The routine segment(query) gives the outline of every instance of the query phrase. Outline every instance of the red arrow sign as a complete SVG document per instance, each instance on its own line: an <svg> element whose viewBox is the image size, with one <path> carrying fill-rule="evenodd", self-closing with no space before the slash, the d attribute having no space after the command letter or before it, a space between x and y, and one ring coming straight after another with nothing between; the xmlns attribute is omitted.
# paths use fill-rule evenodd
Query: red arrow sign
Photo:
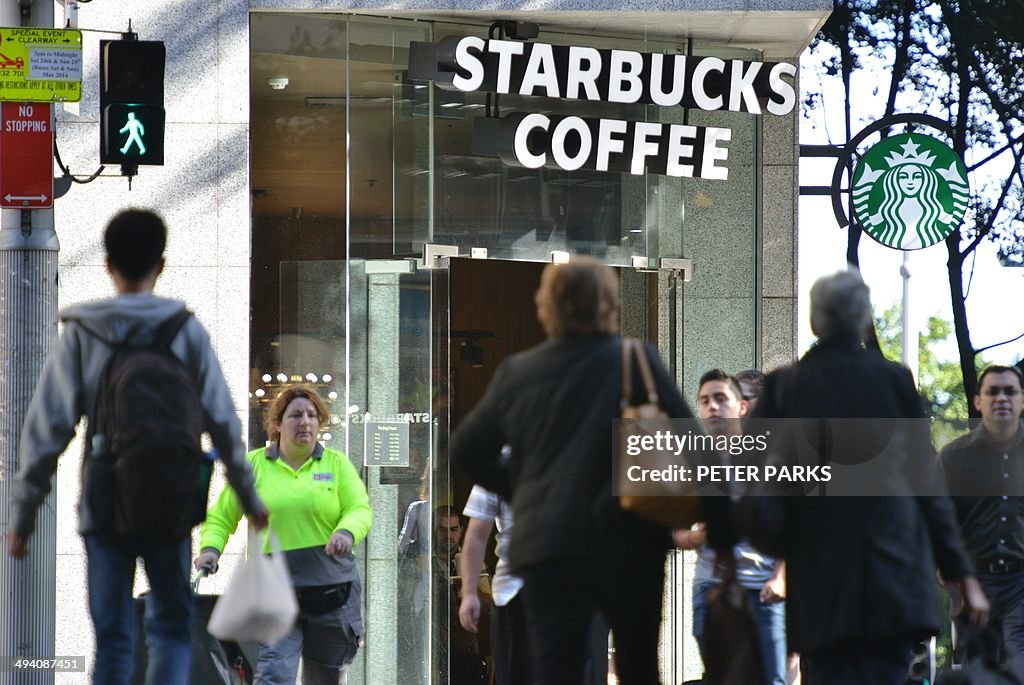
<svg viewBox="0 0 1024 685"><path fill-rule="evenodd" d="M53 155L54 135L52 121L52 104L44 103L3 102L0 111L0 208L43 209L53 207Z"/></svg>

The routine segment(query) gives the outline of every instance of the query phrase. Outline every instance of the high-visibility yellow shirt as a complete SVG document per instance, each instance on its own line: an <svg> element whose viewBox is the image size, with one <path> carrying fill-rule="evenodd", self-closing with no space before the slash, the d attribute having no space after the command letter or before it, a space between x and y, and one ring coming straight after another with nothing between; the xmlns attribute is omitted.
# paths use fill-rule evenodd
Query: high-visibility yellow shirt
<svg viewBox="0 0 1024 685"><path fill-rule="evenodd" d="M256 490L269 511L269 525L277 537L283 551L326 545L334 531L347 530L352 536L355 545L364 539L370 528L372 516L366 488L354 466L342 452L324 447L318 443L312 455L299 469L295 470L279 457L276 444L249 452L246 456L254 471ZM200 534L200 548L215 548L221 553L229 537L236 529L243 513L238 497L230 486L226 486L207 515ZM269 540L263 551L269 553Z"/></svg>

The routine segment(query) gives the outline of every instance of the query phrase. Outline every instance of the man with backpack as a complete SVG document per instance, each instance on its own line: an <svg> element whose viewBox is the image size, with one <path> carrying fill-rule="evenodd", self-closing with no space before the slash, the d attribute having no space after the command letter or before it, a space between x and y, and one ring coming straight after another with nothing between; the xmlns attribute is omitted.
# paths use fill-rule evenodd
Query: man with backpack
<svg viewBox="0 0 1024 685"><path fill-rule="evenodd" d="M133 584L137 557L143 557L150 588L146 611L146 639L149 652L146 684L185 685L189 677L191 642L189 629L192 601L189 585L190 531L205 515L210 463L200 448L201 434L207 431L249 518L258 528L266 527L268 515L253 486L253 475L244 457L240 422L207 332L181 302L156 296L152 290L165 265L166 227L157 213L129 208L110 220L104 235L108 269L118 296L70 307L61 313L65 327L42 372L21 433L9 551L14 557L25 557L37 511L50 489L58 458L68 445L82 416L88 417L79 508L79 526L87 553L89 606L97 638L93 685L127 685L133 673Z"/></svg>

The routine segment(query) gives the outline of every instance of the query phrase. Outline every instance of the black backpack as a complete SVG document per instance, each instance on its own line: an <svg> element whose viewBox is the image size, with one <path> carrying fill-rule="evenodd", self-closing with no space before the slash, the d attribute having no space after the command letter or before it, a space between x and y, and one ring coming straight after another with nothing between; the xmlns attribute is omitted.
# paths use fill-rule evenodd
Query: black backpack
<svg viewBox="0 0 1024 685"><path fill-rule="evenodd" d="M136 343L140 327L131 330L119 344L106 340L79 321L82 328L114 349L98 387L94 412L89 418L86 440L85 489L98 531L121 538L169 543L188 536L192 528L204 519L211 467L200 446L205 417L194 377L171 351L171 343L192 313L184 308L158 325L147 344Z"/></svg>

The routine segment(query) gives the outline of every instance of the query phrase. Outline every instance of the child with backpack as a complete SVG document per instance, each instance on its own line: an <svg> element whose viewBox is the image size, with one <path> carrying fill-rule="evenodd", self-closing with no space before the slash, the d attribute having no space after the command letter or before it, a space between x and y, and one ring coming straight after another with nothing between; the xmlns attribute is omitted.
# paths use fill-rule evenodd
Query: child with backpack
<svg viewBox="0 0 1024 685"><path fill-rule="evenodd" d="M13 521L8 534L9 553L18 558L26 556L38 509L49 492L60 454L66 449L82 416L88 417L79 508L79 530L84 539L87 556L89 606L96 634L95 684L128 685L132 676L134 632L132 591L137 557L143 558L151 590L146 619L147 644L150 648L146 684L185 685L189 680L191 598L188 567L191 528L204 518L210 465L200 447L201 434L207 431L251 522L265 528L269 514L255 491L252 472L244 457L240 422L206 330L180 302L158 296L152 290L165 265L166 226L155 212L131 208L114 216L104 234L108 271L118 293L113 298L71 306L61 314L65 329L48 357L27 413L19 445L19 469L14 485Z"/></svg>

